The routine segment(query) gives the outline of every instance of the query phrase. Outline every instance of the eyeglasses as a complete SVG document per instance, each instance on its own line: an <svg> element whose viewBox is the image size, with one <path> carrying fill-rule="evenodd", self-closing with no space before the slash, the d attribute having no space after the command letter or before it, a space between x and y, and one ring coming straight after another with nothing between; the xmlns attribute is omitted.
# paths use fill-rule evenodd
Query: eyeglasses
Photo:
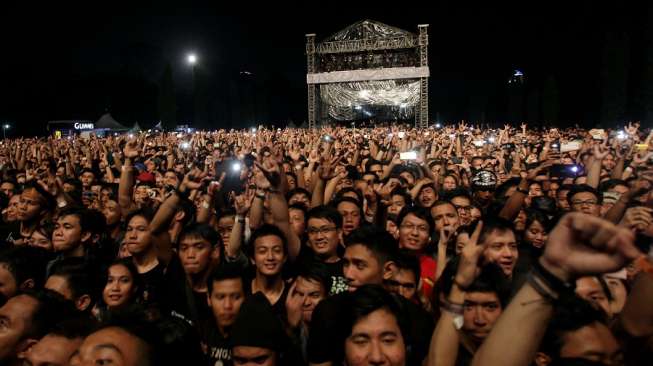
<svg viewBox="0 0 653 366"><path fill-rule="evenodd" d="M458 210L467 211L471 211L472 207L471 205L463 206L458 205L454 205L454 207Z"/></svg>
<svg viewBox="0 0 653 366"><path fill-rule="evenodd" d="M597 201L595 200L586 200L584 201L574 200L571 202L573 206L577 206L588 205L592 206L597 205Z"/></svg>
<svg viewBox="0 0 653 366"><path fill-rule="evenodd" d="M323 227L321 228L309 228L307 231L308 235L316 235L323 234L327 234L330 232L335 231L338 229L335 227Z"/></svg>
<svg viewBox="0 0 653 366"><path fill-rule="evenodd" d="M408 224L402 224L400 227L400 228L405 229L409 231L412 231L416 229L420 232L428 233L429 231L429 227L424 225L420 225Z"/></svg>

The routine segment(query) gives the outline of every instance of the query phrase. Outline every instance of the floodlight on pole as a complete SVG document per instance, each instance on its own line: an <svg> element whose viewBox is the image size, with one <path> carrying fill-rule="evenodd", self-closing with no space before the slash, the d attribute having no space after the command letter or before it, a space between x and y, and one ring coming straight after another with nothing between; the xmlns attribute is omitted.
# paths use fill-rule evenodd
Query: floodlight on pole
<svg viewBox="0 0 653 366"><path fill-rule="evenodd" d="M3 139L6 139L6 130L10 128L11 126L8 124L3 124Z"/></svg>
<svg viewBox="0 0 653 366"><path fill-rule="evenodd" d="M191 53L187 55L187 60L188 64L193 65L195 65L197 62L197 58L196 54L192 53Z"/></svg>

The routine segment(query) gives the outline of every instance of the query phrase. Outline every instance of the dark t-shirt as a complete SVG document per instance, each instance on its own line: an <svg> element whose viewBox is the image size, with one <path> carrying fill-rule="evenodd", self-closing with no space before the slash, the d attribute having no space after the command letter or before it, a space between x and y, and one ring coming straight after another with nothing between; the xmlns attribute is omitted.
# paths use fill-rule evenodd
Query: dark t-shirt
<svg viewBox="0 0 653 366"><path fill-rule="evenodd" d="M282 322L286 323L287 315L285 305L286 299L288 295L291 286L284 282L284 287L281 295L277 301L272 305L273 312L277 315ZM249 286L247 297L251 296L253 294L251 291L251 286ZM249 281L253 283L253 279Z"/></svg>
<svg viewBox="0 0 653 366"><path fill-rule="evenodd" d="M229 344L229 338L223 336L213 321L212 320L205 323L201 330L202 344L202 348L209 361L208 366L232 366L231 348Z"/></svg>
<svg viewBox="0 0 653 366"><path fill-rule="evenodd" d="M340 327L344 316L343 311L346 311L349 293L341 293L324 300L318 304L312 315L308 344L308 360L312 363L320 363L331 362L335 365L341 364L344 358L344 339L341 339L343 333ZM407 318L409 327L409 337L406 341L407 355L407 365L420 365L423 359L427 356L431 338L434 328L434 320L426 311L402 297L397 296Z"/></svg>
<svg viewBox="0 0 653 366"><path fill-rule="evenodd" d="M159 307L164 299L163 289L164 287L164 271L165 267L162 263L158 263L156 267L147 272L139 274L143 285L142 302L146 307L154 306Z"/></svg>
<svg viewBox="0 0 653 366"><path fill-rule="evenodd" d="M165 272L164 277L165 287L163 291L165 298L163 302L163 310L176 315L181 316L196 326L205 320L211 317L211 313L207 301L207 292L198 292L193 290L188 282L182 265L179 257L175 255L172 258Z"/></svg>

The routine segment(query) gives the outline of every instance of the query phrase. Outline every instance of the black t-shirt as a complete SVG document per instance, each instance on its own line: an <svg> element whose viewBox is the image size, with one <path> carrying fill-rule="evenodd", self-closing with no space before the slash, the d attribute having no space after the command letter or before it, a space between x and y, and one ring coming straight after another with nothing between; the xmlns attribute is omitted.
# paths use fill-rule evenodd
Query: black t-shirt
<svg viewBox="0 0 653 366"><path fill-rule="evenodd" d="M181 317L189 321L196 326L211 316L211 312L207 302L207 292L197 292L192 289L188 281L179 257L174 255L165 271L164 278L165 288L163 291L165 297L163 301L163 310Z"/></svg>
<svg viewBox="0 0 653 366"><path fill-rule="evenodd" d="M232 366L232 355L228 337L224 337L215 324L213 320L204 323L204 325L201 330L202 344L202 348L209 361L208 366Z"/></svg>
<svg viewBox="0 0 653 366"><path fill-rule="evenodd" d="M142 302L146 307L155 306L155 307L160 306L165 296L163 292L164 286L164 273L165 267L162 263L158 263L154 268L147 272L139 274L143 285Z"/></svg>
<svg viewBox="0 0 653 366"><path fill-rule="evenodd" d="M348 286L343 275L343 262L340 260L331 263L325 262L320 258L307 246L303 245L301 249L295 264L291 266L291 268L288 272L290 275L286 277L296 277L298 274L298 268L302 266L309 266L315 262L320 262L324 264L331 277L332 283L331 287L329 290L329 296L347 291Z"/></svg>
<svg viewBox="0 0 653 366"><path fill-rule="evenodd" d="M341 293L324 300L318 304L313 313L310 328L308 346L308 360L312 363L320 363L331 362L335 365L341 364L344 358L344 339L340 339L342 332L339 327L344 316L343 311L347 311L346 306L350 293ZM406 365L420 365L423 359L427 356L431 337L435 326L433 318L421 308L402 297L398 297L409 324L409 336L406 342L407 354Z"/></svg>
<svg viewBox="0 0 653 366"><path fill-rule="evenodd" d="M287 315L285 305L286 299L288 295L291 286L284 282L284 287L281 295L277 301L272 305L273 312L277 315L282 322L286 323ZM251 291L251 286L249 286L247 297L251 296L253 294ZM253 279L249 281L253 283Z"/></svg>

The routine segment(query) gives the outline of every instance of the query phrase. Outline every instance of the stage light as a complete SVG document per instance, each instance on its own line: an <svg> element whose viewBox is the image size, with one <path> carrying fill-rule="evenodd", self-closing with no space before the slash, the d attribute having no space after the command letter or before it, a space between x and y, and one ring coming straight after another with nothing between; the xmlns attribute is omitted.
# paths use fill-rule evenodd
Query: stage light
<svg viewBox="0 0 653 366"><path fill-rule="evenodd" d="M181 148L184 149L189 149L190 147L190 143L186 142L184 142L181 144Z"/></svg>
<svg viewBox="0 0 653 366"><path fill-rule="evenodd" d="M494 143L495 141L495 137L489 137L488 140L490 143Z"/></svg>
<svg viewBox="0 0 653 366"><path fill-rule="evenodd" d="M241 164L237 162L234 162L232 166L232 171L237 172L239 172L241 169Z"/></svg>
<svg viewBox="0 0 653 366"><path fill-rule="evenodd" d="M442 127L440 123L436 123L435 126L437 128L441 128Z"/></svg>
<svg viewBox="0 0 653 366"><path fill-rule="evenodd" d="M197 62L197 56L193 53L191 53L187 55L187 60L188 64L193 65L195 65Z"/></svg>
<svg viewBox="0 0 653 366"><path fill-rule="evenodd" d="M619 131L617 134L617 139L621 139L622 140L626 138L626 134L622 131Z"/></svg>
<svg viewBox="0 0 653 366"><path fill-rule="evenodd" d="M358 105L356 105L355 108L357 110L361 110L362 108L362 106Z"/></svg>

